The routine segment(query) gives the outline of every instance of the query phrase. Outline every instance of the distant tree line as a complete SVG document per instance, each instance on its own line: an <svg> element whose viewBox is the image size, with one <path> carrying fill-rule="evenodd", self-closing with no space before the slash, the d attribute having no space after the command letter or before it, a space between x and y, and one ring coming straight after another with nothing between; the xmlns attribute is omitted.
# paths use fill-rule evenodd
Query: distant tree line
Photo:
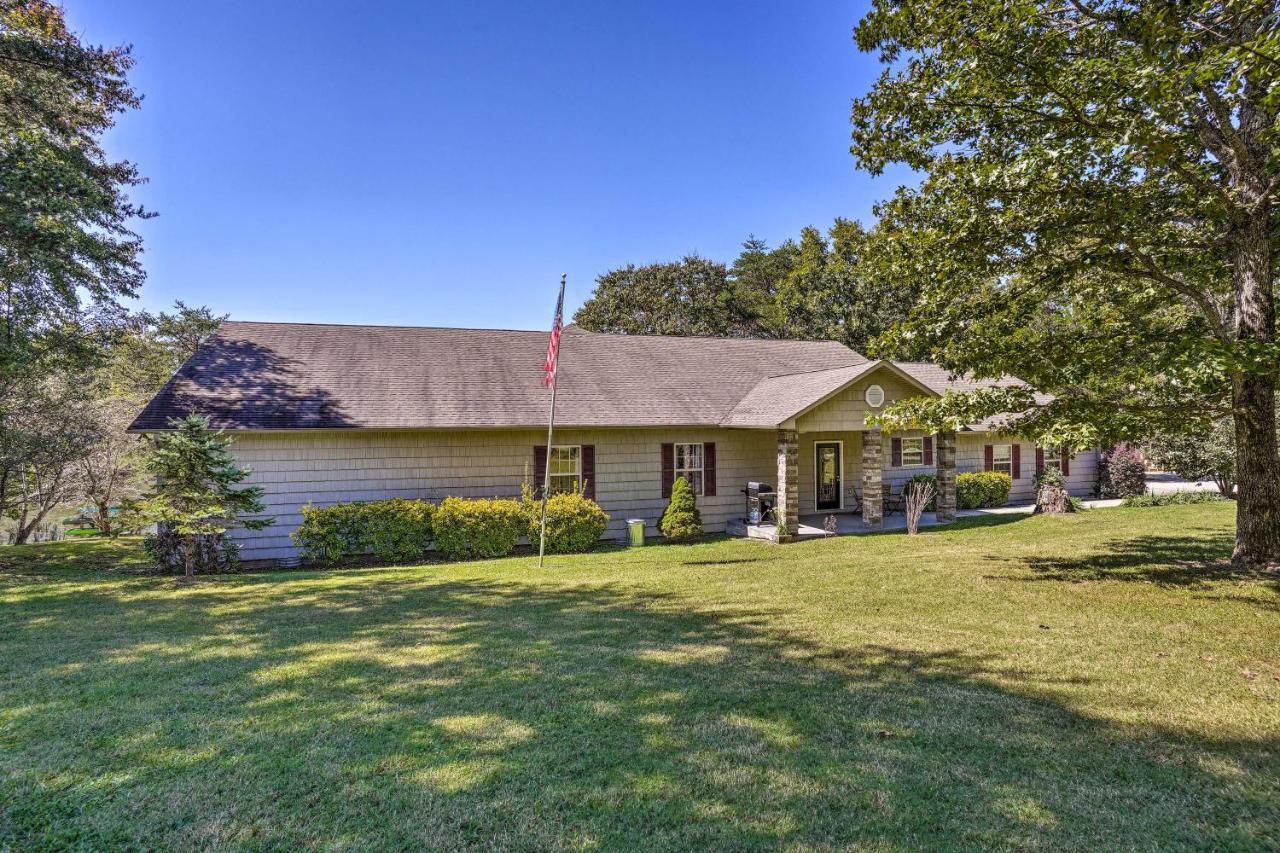
<svg viewBox="0 0 1280 853"><path fill-rule="evenodd" d="M773 248L754 235L746 240L738 257L730 264L691 255L676 261L624 266L600 275L595 292L575 314L574 323L591 331L638 334L837 340L861 352L875 351L877 337L906 316L915 301L911 288L901 282L874 277L861 262L869 234L858 222L839 218L825 233L814 227L804 227L799 236Z"/></svg>

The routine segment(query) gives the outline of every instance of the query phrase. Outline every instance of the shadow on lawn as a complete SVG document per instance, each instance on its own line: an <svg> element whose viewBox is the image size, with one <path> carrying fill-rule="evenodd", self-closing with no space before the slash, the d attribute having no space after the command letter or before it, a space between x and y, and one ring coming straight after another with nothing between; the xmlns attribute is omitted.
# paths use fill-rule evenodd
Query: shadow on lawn
<svg viewBox="0 0 1280 853"><path fill-rule="evenodd" d="M752 848L778 846L1264 846L1275 841L1280 744L1131 731L1082 716L1050 698L1051 684L962 649L932 654L875 645L836 650L778 631L771 613L755 608L696 613L685 599L607 585L563 588L486 580L432 583L427 575L344 579L275 577L229 579L175 598L147 595L149 582L124 582L121 595L83 591L38 600L4 631L9 644L6 749L0 760L0 846L147 846L566 847ZM68 614L86 617L69 629Z"/></svg>
<svg viewBox="0 0 1280 853"><path fill-rule="evenodd" d="M1280 582L1276 573L1234 567L1229 560L1234 541L1232 534L1213 528L1189 528L1183 537L1148 535L1113 540L1101 546L1106 550L1072 554L1068 556L1022 556L1020 561L1036 573L1036 580L1059 581L1129 580L1171 587L1194 587L1225 580ZM987 559L1007 563L1009 555L988 555Z"/></svg>

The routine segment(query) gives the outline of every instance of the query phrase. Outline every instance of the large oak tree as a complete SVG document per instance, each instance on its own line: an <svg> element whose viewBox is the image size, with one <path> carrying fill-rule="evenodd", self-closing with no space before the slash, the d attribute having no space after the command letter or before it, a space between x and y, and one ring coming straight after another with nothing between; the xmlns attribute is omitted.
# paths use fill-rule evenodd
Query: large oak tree
<svg viewBox="0 0 1280 853"><path fill-rule="evenodd" d="M1025 412L1013 426L1035 437L1085 443L1173 430L1200 430L1222 415L1233 417L1240 462L1236 560L1246 563L1280 563L1280 475L1274 406L1280 359L1275 336L1276 199L1280 180L1280 33L1275 2L1208 2L879 0L855 31L860 48L879 52L887 68L869 94L854 103L852 150L862 166L876 173L895 161L922 172L922 183L884 203L870 256L877 275L907 280L922 289L919 305L888 343L983 377L1012 373L1055 397L1045 406L1016 390L958 397L899 413L910 418L952 422L999 409Z"/></svg>

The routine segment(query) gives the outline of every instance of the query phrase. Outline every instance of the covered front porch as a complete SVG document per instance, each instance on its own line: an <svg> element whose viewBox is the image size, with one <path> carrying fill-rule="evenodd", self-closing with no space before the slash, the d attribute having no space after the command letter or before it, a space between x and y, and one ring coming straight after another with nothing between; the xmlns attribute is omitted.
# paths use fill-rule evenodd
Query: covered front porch
<svg viewBox="0 0 1280 853"><path fill-rule="evenodd" d="M956 436L955 432L885 434L873 416L893 401L938 394L890 362L882 361L791 377L780 377L762 382L724 423L728 426L773 429L776 437L776 474L772 518L775 524L739 524L742 534L784 542L812 535L825 535L825 518L835 516L835 533L853 533L906 527L900 497L911 476L935 475L937 486L936 510L921 523L935 524L953 521L956 514Z"/></svg>
<svg viewBox="0 0 1280 853"><path fill-rule="evenodd" d="M827 534L827 518L834 518L835 535L906 528L906 512L900 502L886 507L886 490L896 498L902 489L886 489L885 468L892 438L877 428L858 430L859 458L856 467L844 464L844 443L834 440L802 441L802 433L794 428L777 430L777 484L774 517L777 523L749 526L746 535L756 538L768 538L783 542ZM941 432L927 438L931 465L922 465L919 472L935 475L937 486L936 510L923 515L921 525L945 524L956 518L956 433ZM850 469L855 473L856 482L846 483ZM802 496L802 486L814 494ZM801 454L802 446L815 452Z"/></svg>

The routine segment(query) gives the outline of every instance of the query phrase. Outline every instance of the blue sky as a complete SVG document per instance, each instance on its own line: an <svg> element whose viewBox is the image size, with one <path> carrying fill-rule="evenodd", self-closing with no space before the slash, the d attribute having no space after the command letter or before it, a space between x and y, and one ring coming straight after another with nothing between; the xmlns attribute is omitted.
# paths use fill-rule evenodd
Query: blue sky
<svg viewBox="0 0 1280 853"><path fill-rule="evenodd" d="M569 273L569 307L588 297L597 275L612 267L697 254L730 261L751 232L776 244L808 224L828 225L836 215L869 219L871 206L909 176L902 172L875 179L857 171L848 149L850 103L879 73L874 57L858 53L850 34L866 4L817 0L649 2L270 2L176 3L169 0L65 0L70 24L90 42L135 45L135 85L146 96L142 109L125 117L108 139L111 154L134 160L150 180L136 195L160 216L142 224L149 277L141 303L155 309L180 299L248 319L516 328L545 328L560 273Z"/></svg>

